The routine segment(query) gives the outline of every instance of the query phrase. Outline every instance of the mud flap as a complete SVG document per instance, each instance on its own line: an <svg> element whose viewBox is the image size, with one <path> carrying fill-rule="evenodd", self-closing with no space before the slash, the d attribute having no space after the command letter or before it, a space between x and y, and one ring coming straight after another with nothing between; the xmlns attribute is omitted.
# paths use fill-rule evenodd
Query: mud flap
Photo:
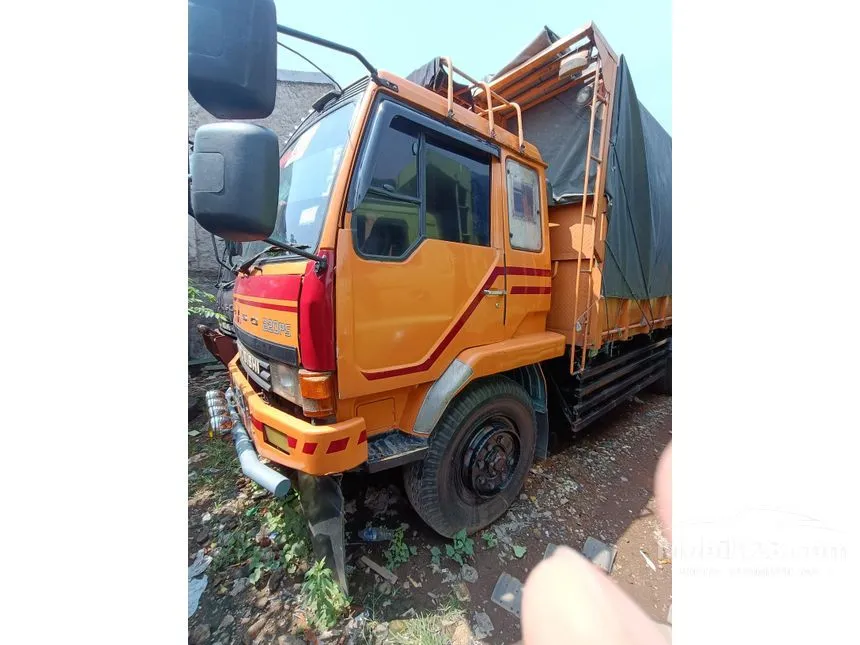
<svg viewBox="0 0 860 645"><path fill-rule="evenodd" d="M340 482L342 475L314 476L298 472L298 485L302 508L309 526L314 552L317 559L324 558L328 567L334 572L338 583L345 593L348 593L346 580L345 565L344 521L344 501Z"/></svg>

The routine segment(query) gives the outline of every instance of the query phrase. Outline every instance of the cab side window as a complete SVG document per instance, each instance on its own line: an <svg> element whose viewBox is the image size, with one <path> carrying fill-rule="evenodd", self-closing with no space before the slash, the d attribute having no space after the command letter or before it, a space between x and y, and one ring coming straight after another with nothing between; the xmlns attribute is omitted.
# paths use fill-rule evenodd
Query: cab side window
<svg viewBox="0 0 860 645"><path fill-rule="evenodd" d="M426 236L430 238L475 245L488 246L490 241L489 199L490 183L488 160L477 160L428 141L426 145Z"/></svg>
<svg viewBox="0 0 860 645"><path fill-rule="evenodd" d="M364 255L395 258L403 256L419 237L420 204L418 178L418 133L410 132L409 122L397 116L383 134L376 151L371 181L366 196L353 215L357 250Z"/></svg>
<svg viewBox="0 0 860 645"><path fill-rule="evenodd" d="M353 212L353 233L356 250L365 257L393 259L404 258L425 238L475 245L490 246L490 159L488 154L471 148L434 132L428 132L402 116L395 116L381 137L373 152L372 172L367 193Z"/></svg>
<svg viewBox="0 0 860 645"><path fill-rule="evenodd" d="M508 159L506 165L508 216L511 248L529 251L542 251L542 227L540 215L540 195L538 181L538 173L533 169L520 163L513 159Z"/></svg>

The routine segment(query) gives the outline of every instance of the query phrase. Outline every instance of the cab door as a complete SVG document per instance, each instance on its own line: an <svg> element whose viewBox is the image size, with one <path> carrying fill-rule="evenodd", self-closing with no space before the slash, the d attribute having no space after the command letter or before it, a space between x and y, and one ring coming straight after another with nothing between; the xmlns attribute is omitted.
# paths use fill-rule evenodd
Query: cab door
<svg viewBox="0 0 860 645"><path fill-rule="evenodd" d="M351 185L344 228L339 232L336 269L336 302L339 392L343 399L436 380L463 349L501 340L504 335L505 289L503 232L500 217L492 218L491 167L498 167L498 148L385 98L375 104Z"/></svg>
<svg viewBox="0 0 860 645"><path fill-rule="evenodd" d="M504 161L504 186L505 212L503 218L506 230L506 244L505 248L507 283L506 316L505 321L506 335L510 337L545 331L547 317L550 307L552 278L546 191L541 189L545 184L544 169L536 164L508 155Z"/></svg>

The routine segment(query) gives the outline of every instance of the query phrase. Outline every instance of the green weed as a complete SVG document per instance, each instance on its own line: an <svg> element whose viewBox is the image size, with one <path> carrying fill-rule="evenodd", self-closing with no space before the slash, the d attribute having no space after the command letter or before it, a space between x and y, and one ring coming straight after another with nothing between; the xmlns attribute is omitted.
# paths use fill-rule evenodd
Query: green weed
<svg viewBox="0 0 860 645"><path fill-rule="evenodd" d="M307 613L308 624L316 630L324 631L333 627L349 607L350 600L333 579L331 571L326 567L324 559L321 559L310 568L305 575L305 580L302 586L302 596L303 606Z"/></svg>
<svg viewBox="0 0 860 645"><path fill-rule="evenodd" d="M310 552L308 530L298 510L298 496L293 494L282 500L270 499L264 504L251 506L238 516L238 524L233 530L221 532L213 564L216 570L247 564L250 570L248 578L252 584L256 584L264 573L284 569L291 574L295 573L300 563L306 559ZM265 534L267 542L259 542L258 535Z"/></svg>
<svg viewBox="0 0 860 645"><path fill-rule="evenodd" d="M407 545L404 541L404 529L401 527L395 530L394 536L389 546L384 553L386 560L386 566L392 571L401 564L405 564L409 559L410 555L414 555L418 552L416 547Z"/></svg>
<svg viewBox="0 0 860 645"><path fill-rule="evenodd" d="M434 546L430 548L431 558L431 562L438 566L441 564L441 551L438 547Z"/></svg>
<svg viewBox="0 0 860 645"><path fill-rule="evenodd" d="M498 543L498 538L495 532L491 530L487 530L482 535L482 539L484 540L486 548L490 549L496 547Z"/></svg>
<svg viewBox="0 0 860 645"><path fill-rule="evenodd" d="M471 538L467 536L465 530L461 530L453 536L453 544L446 545L446 555L462 566L466 559L474 555L474 542Z"/></svg>

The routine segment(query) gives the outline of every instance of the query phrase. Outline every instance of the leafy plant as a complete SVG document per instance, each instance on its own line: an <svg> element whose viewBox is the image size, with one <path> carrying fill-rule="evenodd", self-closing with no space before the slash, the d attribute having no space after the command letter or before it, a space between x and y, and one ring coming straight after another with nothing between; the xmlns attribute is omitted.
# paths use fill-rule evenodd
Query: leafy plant
<svg viewBox="0 0 860 645"><path fill-rule="evenodd" d="M409 559L410 555L414 555L418 552L416 547L405 544L403 540L404 536L404 529L401 527L395 530L393 538L389 546L384 553L386 560L386 565L389 569L393 570L401 564L405 564Z"/></svg>
<svg viewBox="0 0 860 645"><path fill-rule="evenodd" d="M247 564L250 570L248 577L251 584L256 584L265 573L283 568L291 574L295 573L299 565L310 553L307 530L296 509L299 500L295 494L282 501L273 500L263 509L259 506L251 506L238 516L239 524L234 530L223 532L219 537L217 550L213 564L216 569ZM257 541L261 533L265 534L266 541Z"/></svg>
<svg viewBox="0 0 860 645"><path fill-rule="evenodd" d="M523 546L518 545L514 545L513 550L514 556L519 559L525 555L527 548Z"/></svg>
<svg viewBox="0 0 860 645"><path fill-rule="evenodd" d="M464 565L466 557L471 557L474 553L474 541L466 535L465 528L453 535L453 544L446 545L446 554L460 565Z"/></svg>
<svg viewBox="0 0 860 645"><path fill-rule="evenodd" d="M252 552L249 564L251 570L248 579L251 584L256 584L259 580L265 571L273 571L280 568L280 564L270 551L255 548Z"/></svg>
<svg viewBox="0 0 860 645"><path fill-rule="evenodd" d="M216 296L199 288L188 278L188 316L196 315L206 318L213 318L217 320L226 321L226 316L212 309L209 305L216 301Z"/></svg>
<svg viewBox="0 0 860 645"><path fill-rule="evenodd" d="M483 539L487 548L493 548L497 546L498 542L498 538L495 532L491 530L485 531L482 535L482 539Z"/></svg>
<svg viewBox="0 0 860 645"><path fill-rule="evenodd" d="M268 536L275 547L281 554L278 564L283 566L290 574L294 574L298 566L310 553L309 538L306 524L297 509L299 503L297 495L290 494L285 501L270 504L263 516L263 525Z"/></svg>
<svg viewBox="0 0 860 645"><path fill-rule="evenodd" d="M438 547L434 546L430 548L431 558L431 562L436 565L439 566L441 562L441 551Z"/></svg>
<svg viewBox="0 0 860 645"><path fill-rule="evenodd" d="M317 561L307 572L302 587L303 606L307 612L308 623L315 629L324 631L334 626L349 606L350 600L333 579L331 570L326 567L324 559Z"/></svg>

